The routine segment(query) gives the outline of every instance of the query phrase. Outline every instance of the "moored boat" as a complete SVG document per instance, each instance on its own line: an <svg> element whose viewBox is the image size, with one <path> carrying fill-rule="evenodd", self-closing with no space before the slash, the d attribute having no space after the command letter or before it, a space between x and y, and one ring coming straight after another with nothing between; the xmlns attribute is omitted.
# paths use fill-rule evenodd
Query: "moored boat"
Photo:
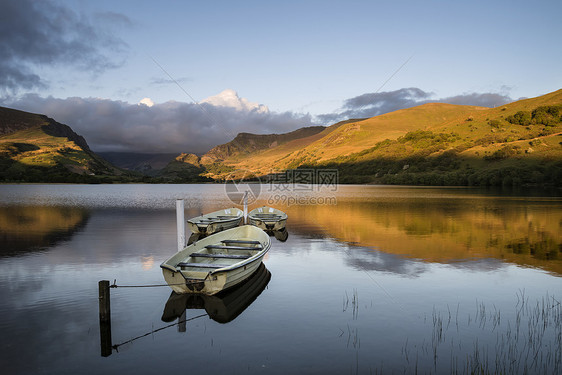
<svg viewBox="0 0 562 375"><path fill-rule="evenodd" d="M262 262L257 270L248 279L223 293L219 293L211 296L202 294L179 294L172 292L165 306L162 316L162 321L169 322L180 318L186 309L205 309L210 318L220 323L227 323L233 320L237 317L263 292L271 278L271 274Z"/></svg>
<svg viewBox="0 0 562 375"><path fill-rule="evenodd" d="M210 234L239 226L243 219L243 211L237 208L233 207L231 208L223 209L203 215L192 218L187 221L190 230L194 233L201 233Z"/></svg>
<svg viewBox="0 0 562 375"><path fill-rule="evenodd" d="M285 228L287 219L288 217L286 213L272 207L265 206L259 207L249 212L248 217L250 224L258 227L264 230L269 230L276 231Z"/></svg>
<svg viewBox="0 0 562 375"><path fill-rule="evenodd" d="M201 239L185 248L171 257L160 265L165 279L169 286L177 293L198 293L213 295L236 285L250 277L258 268L263 258L270 248L271 244L269 235L259 228L249 225L245 225L220 232Z"/></svg>

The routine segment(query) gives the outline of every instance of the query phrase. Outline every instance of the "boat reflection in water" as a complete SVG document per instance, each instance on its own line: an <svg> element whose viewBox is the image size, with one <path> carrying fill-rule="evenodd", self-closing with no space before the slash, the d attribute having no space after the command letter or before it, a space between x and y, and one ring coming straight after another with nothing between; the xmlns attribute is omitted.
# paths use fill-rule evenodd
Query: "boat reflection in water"
<svg viewBox="0 0 562 375"><path fill-rule="evenodd" d="M271 274L262 263L254 274L244 282L230 289L215 295L189 294L179 294L172 292L165 306L161 320L167 322L171 322L176 319L185 321L185 314L186 309L204 309L210 318L220 323L227 323L233 320L241 314L262 292L265 289L271 278Z"/></svg>
<svg viewBox="0 0 562 375"><path fill-rule="evenodd" d="M279 230L267 230L266 233L267 233L271 236L274 236L278 241L283 242L287 241L289 234L286 228L283 228Z"/></svg>

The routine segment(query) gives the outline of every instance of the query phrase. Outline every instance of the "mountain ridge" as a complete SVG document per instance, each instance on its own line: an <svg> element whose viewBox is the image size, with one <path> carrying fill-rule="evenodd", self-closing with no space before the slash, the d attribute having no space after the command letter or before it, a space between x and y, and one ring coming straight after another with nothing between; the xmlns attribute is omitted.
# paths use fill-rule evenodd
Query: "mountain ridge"
<svg viewBox="0 0 562 375"><path fill-rule="evenodd" d="M152 177L131 174L112 165L90 149L86 140L68 126L43 115L0 107L0 181L63 182L111 182L115 181L146 182L196 182L221 181L234 176L244 177L239 171L245 171L257 178L266 178L270 175L292 169L328 168L339 170L340 183L367 183L433 185L501 185L542 184L562 186L562 89L539 97L520 100L494 108L436 103L429 103L365 119L350 119L327 126L311 126L280 134L256 134L241 132L229 142L216 146L201 156L189 153L154 157L163 169L159 171L139 159L150 157L135 155L122 156L122 162Z"/></svg>
<svg viewBox="0 0 562 375"><path fill-rule="evenodd" d="M237 170L245 170L257 176L265 177L269 174L297 168L339 168L343 183L371 183L480 185L515 184L519 181L526 183L552 183L552 179L557 180L562 158L562 145L559 140L562 129L562 89L542 96L517 101L495 108L437 103L429 103L365 119L353 119L334 124L311 136L292 140L287 143L236 154L226 152L214 161L221 167L208 168L204 174L215 179L224 179ZM520 124L513 117L528 117L528 123ZM538 178L526 177L522 179L516 173L533 174ZM545 114L534 116L541 111L552 111L555 115ZM540 120L540 116L551 116L551 120Z"/></svg>
<svg viewBox="0 0 562 375"><path fill-rule="evenodd" d="M201 164L210 164L236 156L247 154L258 151L279 146L293 140L307 137L319 133L326 128L323 126L311 126L297 129L293 131L279 134L275 133L271 134L256 134L244 132L238 133L233 140L224 144L216 146L203 155L201 158Z"/></svg>
<svg viewBox="0 0 562 375"><path fill-rule="evenodd" d="M17 110L4 107L0 107L0 181L55 182L74 182L83 181L94 182L102 180L96 176L122 176L124 172L115 167L97 155L92 151L84 138L76 133L67 125L59 123L53 119L46 116Z"/></svg>

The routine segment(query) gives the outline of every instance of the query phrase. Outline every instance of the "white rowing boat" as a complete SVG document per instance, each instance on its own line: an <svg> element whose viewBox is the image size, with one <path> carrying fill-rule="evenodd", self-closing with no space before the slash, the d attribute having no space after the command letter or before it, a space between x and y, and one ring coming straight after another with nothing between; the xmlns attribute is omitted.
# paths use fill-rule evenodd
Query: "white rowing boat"
<svg viewBox="0 0 562 375"><path fill-rule="evenodd" d="M227 323L233 320L237 317L263 292L271 278L271 274L262 262L257 271L246 280L225 292L210 296L202 294L179 294L172 292L165 306L162 316L162 321L166 322L170 322L176 319L180 319L187 309L205 309L210 318L220 323Z"/></svg>
<svg viewBox="0 0 562 375"><path fill-rule="evenodd" d="M187 221L190 230L194 233L201 233L210 234L239 226L243 219L243 211L237 208L232 207L192 218Z"/></svg>
<svg viewBox="0 0 562 375"><path fill-rule="evenodd" d="M188 246L168 259L160 265L165 279L169 286L177 293L200 293L212 295L232 287L250 277L258 268L263 258L270 248L271 244L269 235L259 228L249 225L245 225L217 233L206 237Z"/></svg>
<svg viewBox="0 0 562 375"><path fill-rule="evenodd" d="M265 230L271 230L275 231L285 228L287 219L288 217L286 213L277 209L270 207L264 206L255 209L249 212L248 216L250 224L258 227Z"/></svg>

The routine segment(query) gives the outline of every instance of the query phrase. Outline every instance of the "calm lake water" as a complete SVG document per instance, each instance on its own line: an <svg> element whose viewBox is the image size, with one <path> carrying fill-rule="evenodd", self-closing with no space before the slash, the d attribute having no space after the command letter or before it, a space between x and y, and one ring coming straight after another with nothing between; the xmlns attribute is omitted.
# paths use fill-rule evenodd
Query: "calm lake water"
<svg viewBox="0 0 562 375"><path fill-rule="evenodd" d="M247 284L221 297L193 298L173 296L169 287L127 288L123 286L163 284L159 264L176 251L175 198L185 198L186 218L232 205L222 185L0 185L0 366L3 374L44 374L201 373L205 372L287 374L453 373L489 372L545 374L562 374L562 200L561 196L486 191L470 189L373 186L340 186L334 191L273 191L263 184L259 197L249 208L270 203L288 213L288 239L272 237L272 247L264 262L266 267ZM111 290L111 337L113 348L108 356L101 355L97 281L105 279L122 286Z"/></svg>

